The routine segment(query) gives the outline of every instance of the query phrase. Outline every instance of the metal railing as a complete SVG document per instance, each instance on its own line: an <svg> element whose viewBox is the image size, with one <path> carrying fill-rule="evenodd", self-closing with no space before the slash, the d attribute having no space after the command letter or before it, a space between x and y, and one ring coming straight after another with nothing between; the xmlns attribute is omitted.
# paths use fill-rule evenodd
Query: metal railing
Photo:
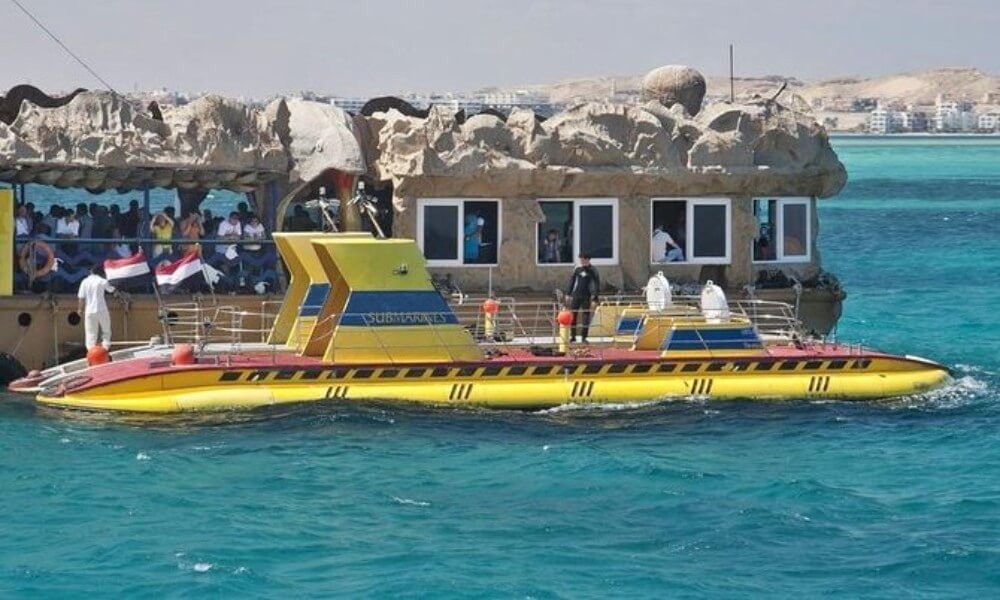
<svg viewBox="0 0 1000 600"><path fill-rule="evenodd" d="M334 313L314 322L298 321L287 343L267 344L281 301L263 301L258 312L234 306L201 305L194 303L165 305L162 310L165 340L172 343L185 342L195 344L204 349L213 344L235 353L250 351L276 354L303 351L306 343L343 350L373 349L392 360L393 353L443 350L454 358L459 348L469 348L465 340L449 344L439 324L458 322L487 354L518 350L551 354L560 341L557 315L562 308L557 302L519 302L512 298L498 298L499 309L489 325L482 305L469 302L454 306L451 313L404 313L407 323L423 325L427 335L401 345L398 339L389 339L372 314ZM617 327L624 313L674 318L685 323L718 323L719 319L706 318L700 308L698 297L674 297L672 304L662 310L651 311L638 297L609 297L592 309L591 333L586 346L571 346L570 353L600 358L607 349L626 349L634 346L642 334L641 326L623 331ZM795 344L814 343L805 336L791 306L779 302L755 300L729 301L729 322L753 324L767 344ZM369 335L362 346L337 345L336 331L345 320L365 327ZM714 354L710 346L698 333L702 348L692 348Z"/></svg>
<svg viewBox="0 0 1000 600"><path fill-rule="evenodd" d="M61 238L36 236L15 238L15 265L13 286L16 291L68 293L75 292L83 278L88 275L91 267L110 259L118 259L135 254L140 248L151 266L167 261L178 260L193 247L199 247L203 262L218 272L219 279L214 286L217 292L252 290L260 283L267 292L280 292L279 261L273 239L253 240L227 240L210 238L191 240L176 238L169 240L158 240L150 238ZM147 283L126 291L134 292L152 292L151 284ZM225 254L225 248L236 246L235 254Z"/></svg>

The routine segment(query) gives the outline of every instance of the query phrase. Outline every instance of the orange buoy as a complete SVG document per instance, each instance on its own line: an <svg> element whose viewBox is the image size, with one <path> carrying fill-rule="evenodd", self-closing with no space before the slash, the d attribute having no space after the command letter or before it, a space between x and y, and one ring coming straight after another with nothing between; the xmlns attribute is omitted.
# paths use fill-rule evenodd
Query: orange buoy
<svg viewBox="0 0 1000 600"><path fill-rule="evenodd" d="M172 363L175 365L190 365L195 364L195 356L193 347L189 344L176 344L172 353Z"/></svg>
<svg viewBox="0 0 1000 600"><path fill-rule="evenodd" d="M572 311L568 310L561 310L557 316L557 323L562 326L567 327L572 325L574 319Z"/></svg>
<svg viewBox="0 0 1000 600"><path fill-rule="evenodd" d="M483 302L482 307L483 311L487 314L497 314L500 309L500 303L490 297Z"/></svg>
<svg viewBox="0 0 1000 600"><path fill-rule="evenodd" d="M95 366L107 363L110 361L109 351L103 346L97 345L88 349L86 358L89 366Z"/></svg>

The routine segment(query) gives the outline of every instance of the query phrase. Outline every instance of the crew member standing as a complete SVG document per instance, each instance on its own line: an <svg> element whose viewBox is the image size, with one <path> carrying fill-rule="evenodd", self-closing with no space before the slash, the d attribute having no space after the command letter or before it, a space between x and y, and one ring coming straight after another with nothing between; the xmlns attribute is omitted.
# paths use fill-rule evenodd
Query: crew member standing
<svg viewBox="0 0 1000 600"><path fill-rule="evenodd" d="M105 293L116 293L116 289L102 277L102 268L96 264L91 270L91 274L81 281L78 293L78 310L84 317L86 347L88 350L97 344L99 337L104 348L110 350L111 340L111 320L109 310L105 300Z"/></svg>
<svg viewBox="0 0 1000 600"><path fill-rule="evenodd" d="M570 308L574 311L574 316L571 343L576 341L578 330L581 334L581 341L586 344L591 318L591 305L597 303L600 283L597 271L591 264L591 256L587 253L580 253L580 265L575 268L571 278L567 294L570 296Z"/></svg>

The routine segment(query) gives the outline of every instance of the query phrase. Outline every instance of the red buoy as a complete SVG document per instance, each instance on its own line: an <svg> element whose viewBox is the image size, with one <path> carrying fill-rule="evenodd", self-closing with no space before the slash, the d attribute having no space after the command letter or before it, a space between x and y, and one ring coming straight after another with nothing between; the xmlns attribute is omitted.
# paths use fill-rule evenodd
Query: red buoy
<svg viewBox="0 0 1000 600"><path fill-rule="evenodd" d="M489 298L484 301L482 305L482 309L485 313L490 314L497 314L500 309L500 304L495 299Z"/></svg>
<svg viewBox="0 0 1000 600"><path fill-rule="evenodd" d="M570 310L566 310L564 309L559 312L557 316L557 321L559 325L564 326L568 326L572 325L574 319L573 314Z"/></svg>
<svg viewBox="0 0 1000 600"><path fill-rule="evenodd" d="M191 365L196 363L195 359L194 348L189 344L176 344L172 353L172 361L173 365Z"/></svg>
<svg viewBox="0 0 1000 600"><path fill-rule="evenodd" d="M99 344L88 349L86 358L89 366L95 366L107 363L110 361L109 351L104 347Z"/></svg>

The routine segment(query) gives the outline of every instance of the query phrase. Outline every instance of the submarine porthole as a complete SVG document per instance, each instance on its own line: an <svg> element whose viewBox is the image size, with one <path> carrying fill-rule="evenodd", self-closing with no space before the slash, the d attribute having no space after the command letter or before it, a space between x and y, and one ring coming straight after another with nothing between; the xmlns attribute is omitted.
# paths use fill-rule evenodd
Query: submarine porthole
<svg viewBox="0 0 1000 600"><path fill-rule="evenodd" d="M31 314L23 312L18 315L17 319L18 325L22 327L26 327L30 326L33 320Z"/></svg>
<svg viewBox="0 0 1000 600"><path fill-rule="evenodd" d="M81 318L78 312L74 311L70 312L67 318L68 323L72 326L76 326L80 324Z"/></svg>

